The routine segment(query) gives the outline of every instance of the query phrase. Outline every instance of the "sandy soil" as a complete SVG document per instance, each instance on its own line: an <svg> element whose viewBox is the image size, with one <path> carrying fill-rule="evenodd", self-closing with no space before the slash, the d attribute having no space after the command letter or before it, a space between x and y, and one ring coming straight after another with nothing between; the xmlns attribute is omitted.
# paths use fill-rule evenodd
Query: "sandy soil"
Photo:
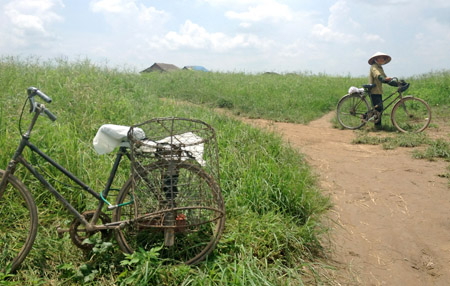
<svg viewBox="0 0 450 286"><path fill-rule="evenodd" d="M307 125L272 122L264 120L244 120L253 125L271 129L281 134L294 147L306 155L308 163L317 171L322 188L329 194L334 205L329 214L331 230L330 235L331 254L329 262L337 268L326 273L333 280L335 285L450 285L450 190L448 186L448 179L438 176L447 173L448 162L413 159L411 155L412 149L400 148L393 150L383 150L381 146L351 144L352 139L356 137L354 131L334 129L330 121L335 113L331 113ZM449 139L448 130L430 131L435 136L442 136ZM382 136L383 132L377 133Z"/></svg>

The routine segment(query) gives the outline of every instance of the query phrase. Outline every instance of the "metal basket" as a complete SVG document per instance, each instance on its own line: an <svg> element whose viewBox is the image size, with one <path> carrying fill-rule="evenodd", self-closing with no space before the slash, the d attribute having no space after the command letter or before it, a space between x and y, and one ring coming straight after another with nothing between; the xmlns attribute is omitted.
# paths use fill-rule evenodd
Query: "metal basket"
<svg viewBox="0 0 450 286"><path fill-rule="evenodd" d="M134 208L136 223L139 228L147 229L151 228L164 231L166 235L165 244L170 245L173 241L173 236L178 232L195 232L205 224L221 219L225 215L224 204L221 194L220 186L218 152L215 131L211 126L199 120L169 117L171 118L156 118L131 127L128 133L131 149Z"/></svg>

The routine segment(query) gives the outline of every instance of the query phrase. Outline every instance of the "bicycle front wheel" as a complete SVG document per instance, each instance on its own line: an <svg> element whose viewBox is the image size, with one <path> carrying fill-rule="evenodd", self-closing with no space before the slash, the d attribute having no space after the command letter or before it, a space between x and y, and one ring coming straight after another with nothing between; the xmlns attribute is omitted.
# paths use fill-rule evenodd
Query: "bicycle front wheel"
<svg viewBox="0 0 450 286"><path fill-rule="evenodd" d="M6 273L7 271L14 272L23 261L31 249L37 233L38 218L36 205L29 191L23 183L11 174L8 179L8 184L3 194L0 194L0 272ZM5 171L0 170L0 178L3 178Z"/></svg>
<svg viewBox="0 0 450 286"><path fill-rule="evenodd" d="M365 98L358 94L349 94L340 99L337 106L337 117L338 121L344 128L351 129L358 129L367 123L367 118L367 114L369 110L369 104Z"/></svg>
<svg viewBox="0 0 450 286"><path fill-rule="evenodd" d="M410 132L420 132L427 128L431 121L431 110L428 104L424 100L417 98L409 96L403 98L395 104L392 110L391 115L391 120L394 126L400 131L405 133Z"/></svg>
<svg viewBox="0 0 450 286"><path fill-rule="evenodd" d="M116 232L116 238L122 251L129 254L138 249L148 250L161 247L159 253L161 258L172 263L196 264L209 255L217 243L223 231L225 222L225 210L220 188L216 181L199 166L184 162L173 163L169 162L157 162L151 164L131 178L127 182L119 193L117 200L118 205L132 201L134 202L117 208L113 215L113 221L127 221L126 225Z"/></svg>

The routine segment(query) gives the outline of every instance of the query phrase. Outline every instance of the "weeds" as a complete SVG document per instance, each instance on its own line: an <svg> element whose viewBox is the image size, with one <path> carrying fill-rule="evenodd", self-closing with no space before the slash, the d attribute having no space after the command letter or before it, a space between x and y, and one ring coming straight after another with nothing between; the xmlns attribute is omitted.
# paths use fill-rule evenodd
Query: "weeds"
<svg viewBox="0 0 450 286"><path fill-rule="evenodd" d="M60 284L85 284L100 285L145 283L151 281L166 285L202 285L198 279L208 285L226 285L230 281L271 281L272 285L277 284L277 280L261 261L267 261L275 272L284 273L289 272L300 281L303 273L296 268L296 263L315 258L311 254L320 251L318 240L320 226L318 220L329 204L316 187L315 178L300 155L283 144L281 139L215 113L209 109L187 105L175 105L158 98L191 93L200 93L196 100L203 103L213 102L232 109L239 108L254 112L251 106L242 103L243 97L234 97L231 89L235 88L251 96L259 84L259 78L251 76L251 87L245 85L247 79L245 75L233 76L213 74L200 78L193 72L190 77L180 74L172 78L164 74L144 76L99 68L86 61L71 63L61 61L48 63L22 62L15 59L1 59L0 66L0 92L1 110L0 115L1 145L0 162L4 169L20 137L17 131L17 116L26 96L26 87L34 85L52 97L53 103L46 105L59 119L52 123L41 117L33 132L31 141L95 190L103 190L114 158L96 155L90 143L100 125L107 123L129 125L143 122L153 117L176 116L204 120L216 129L219 145L221 183L229 219L234 225L227 223L224 237L241 237L234 249L219 247L198 267L161 264L155 253L137 253L124 259L113 243L100 241L88 256L74 247L68 238L58 239L55 228L59 224L66 228L73 219L47 191L20 168L16 173L34 193L39 212L40 229L33 248L20 270L9 279L24 285L47 280ZM72 183L44 162L38 162L44 170L63 185L55 182L55 186L80 212L96 209L96 201L83 191L66 187ZM261 230L273 228L274 234L265 233L268 242L256 237L239 224L240 210L245 210L248 214L249 224L258 226ZM118 190L129 175L129 166L125 163L111 187ZM243 280L235 276L233 269L244 270ZM210 99L206 95L222 93L224 99ZM241 81L244 85L233 87L233 80ZM190 81L198 83L186 89ZM262 112L262 105L254 107ZM266 213L271 215L262 220Z"/></svg>
<svg viewBox="0 0 450 286"><path fill-rule="evenodd" d="M72 263L65 263L57 266L57 269L60 273L60 278L77 283L93 283L99 280L99 277L107 277L115 274L121 269L116 269L121 259L122 255L118 254L117 250L111 242L105 242L98 239L89 238L91 239L85 239L84 243L93 244L94 246L91 252L88 253L89 260L85 263L78 267L77 267Z"/></svg>
<svg viewBox="0 0 450 286"><path fill-rule="evenodd" d="M212 254L198 266L166 265L158 257L156 249L146 253L138 251L124 258L113 243L96 241L96 247L87 256L73 246L68 237L59 240L54 229L59 224L70 224L72 219L53 197L19 168L16 173L32 191L38 205L40 225L38 236L32 250L19 271L14 274L0 273L0 284L7 280L8 285L54 284L127 285L300 285L309 280L318 281L314 277L314 260L321 251L319 236L324 229L320 224L320 216L329 206L329 200L320 194L314 176L300 154L283 144L281 138L255 129L215 113L209 109L188 105L176 105L159 98L172 98L203 104L207 107L221 107L246 116L305 123L335 109L335 104L350 86L366 83L366 78L334 77L304 74L276 75L257 75L183 72L141 75L98 67L86 60L72 63L59 59L44 63L32 58L24 60L5 57L0 60L0 169L5 167L18 142L17 115L25 99L27 86L35 86L52 96L53 102L48 106L59 118L54 124L41 117L33 135L33 142L97 191L103 189L113 158L96 154L90 144L98 128L105 123L128 125L140 123L154 117L174 116L200 119L209 123L216 129L219 145L221 184L227 211L227 225L222 239ZM58 190L80 211L95 209L96 203L84 192L57 185ZM120 170L112 188L120 188L129 175L128 166ZM432 94L426 96L418 95L435 104L448 104L448 98ZM65 178L48 167L48 172L58 180L67 183ZM448 79L439 79L437 91L444 91ZM424 87L435 78L420 78ZM406 144L391 139L394 145Z"/></svg>
<svg viewBox="0 0 450 286"><path fill-rule="evenodd" d="M18 283L16 284L8 284L9 282L8 280L15 276L11 273L10 272L11 268L10 264L5 270L4 272L0 272L0 285L19 285Z"/></svg>
<svg viewBox="0 0 450 286"><path fill-rule="evenodd" d="M450 161L450 142L448 142L442 139L438 139L430 142L429 145L425 151L415 151L413 155L415 158L432 160L435 158L441 158L447 160L445 161Z"/></svg>
<svg viewBox="0 0 450 286"><path fill-rule="evenodd" d="M426 144L428 144L432 141L427 137L426 133L402 133L391 136L379 137L381 136L371 136L366 132L362 131L358 132L358 136L351 142L354 144L359 144L382 145L383 149L394 149L398 147L415 147Z"/></svg>
<svg viewBox="0 0 450 286"><path fill-rule="evenodd" d="M416 133L406 134L402 133L391 136L384 137L372 136L363 131L359 131L357 137L351 142L355 144L361 144L382 145L383 149L394 149L398 147L411 147L426 146L426 150L413 150L412 156L417 159L436 160L436 157L450 162L450 142L440 138L440 139L433 140L428 137L426 133ZM450 185L450 165L447 169L449 172L438 176L449 178L449 187Z"/></svg>
<svg viewBox="0 0 450 286"><path fill-rule="evenodd" d="M153 248L149 251L145 251L141 249L137 250L132 254L125 254L125 259L121 261L120 265L125 267L125 270L118 276L118 280L121 285L161 285L160 274L163 261L158 259L160 248Z"/></svg>

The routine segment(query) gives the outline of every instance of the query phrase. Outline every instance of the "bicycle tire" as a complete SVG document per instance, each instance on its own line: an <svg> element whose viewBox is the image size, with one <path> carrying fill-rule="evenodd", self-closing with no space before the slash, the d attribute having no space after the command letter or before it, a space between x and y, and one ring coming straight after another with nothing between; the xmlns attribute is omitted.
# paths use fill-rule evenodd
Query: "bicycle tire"
<svg viewBox="0 0 450 286"><path fill-rule="evenodd" d="M431 121L431 110L428 104L424 100L411 96L407 96L409 97L404 97L394 105L391 114L391 119L392 123L400 132L407 133L417 133L422 131L426 129L429 125Z"/></svg>
<svg viewBox="0 0 450 286"><path fill-rule="evenodd" d="M30 192L23 183L17 177L10 175L8 179L8 184L5 191L0 199L0 272L15 272L31 250L33 244L37 234L38 220L37 208L34 200ZM0 178L3 178L5 171L0 169Z"/></svg>
<svg viewBox="0 0 450 286"><path fill-rule="evenodd" d="M350 94L341 98L338 103L337 108L337 118L339 123L345 128L355 130L353 129L358 129L365 125L367 121L362 117L367 116L369 109L369 104L365 98L358 94Z"/></svg>
<svg viewBox="0 0 450 286"><path fill-rule="evenodd" d="M225 210L220 188L216 181L198 165L185 162L176 163L175 167L177 171L177 181L176 208L165 208L161 206L161 200L163 184L161 179L171 164L167 161L151 163L145 169L145 175L140 178L147 178L145 191L139 187L133 187L133 179L136 186L141 183L135 180L144 181L135 176L129 179L118 194L117 205L124 203L132 192L134 192L134 203L117 208L113 214L113 222L129 220L132 221L115 232L120 249L126 253L131 253L138 248L148 251L153 248L162 247L159 252L159 257L170 263L184 263L190 265L195 264L205 259L215 247L222 234L225 223ZM179 217L182 212L185 219L182 226L178 227L178 219L173 226L166 227L160 222L174 212L178 212L171 217ZM165 235L173 229L174 241L172 246L165 246ZM145 216L152 213L156 215L150 216Z"/></svg>

